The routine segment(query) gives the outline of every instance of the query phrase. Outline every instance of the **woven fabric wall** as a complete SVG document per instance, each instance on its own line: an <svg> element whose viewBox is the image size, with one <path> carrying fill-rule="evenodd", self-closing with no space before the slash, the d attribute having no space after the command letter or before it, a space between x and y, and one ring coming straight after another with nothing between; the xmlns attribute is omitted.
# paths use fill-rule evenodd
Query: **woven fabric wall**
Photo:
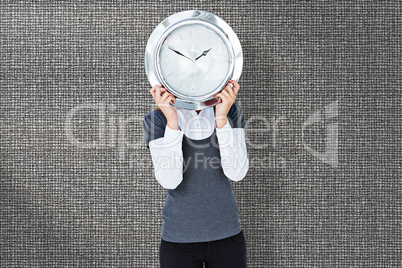
<svg viewBox="0 0 402 268"><path fill-rule="evenodd" d="M161 215L166 192L156 181L149 151L144 144L141 121L154 106L144 67L144 53L148 37L160 21L179 10L200 9L215 13L231 25L242 43L245 62L237 99L246 119L246 134L250 168L245 178L233 185L240 209L240 219L247 238L248 267L401 267L402 246L401 119L401 76L402 6L399 1L237 1L37 1L1 1L0 6L0 104L1 128L0 213L0 267L158 267L158 253L162 220Z"/></svg>

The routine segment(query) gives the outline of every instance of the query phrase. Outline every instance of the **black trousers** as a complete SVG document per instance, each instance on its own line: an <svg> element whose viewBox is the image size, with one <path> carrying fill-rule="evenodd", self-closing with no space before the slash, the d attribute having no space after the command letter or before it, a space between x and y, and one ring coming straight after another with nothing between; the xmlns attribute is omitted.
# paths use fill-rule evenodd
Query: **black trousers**
<svg viewBox="0 0 402 268"><path fill-rule="evenodd" d="M159 254L161 268L202 268L204 263L206 268L247 268L246 257L246 243L243 231L238 234L224 239L209 242L187 243L179 243L169 242L161 239Z"/></svg>

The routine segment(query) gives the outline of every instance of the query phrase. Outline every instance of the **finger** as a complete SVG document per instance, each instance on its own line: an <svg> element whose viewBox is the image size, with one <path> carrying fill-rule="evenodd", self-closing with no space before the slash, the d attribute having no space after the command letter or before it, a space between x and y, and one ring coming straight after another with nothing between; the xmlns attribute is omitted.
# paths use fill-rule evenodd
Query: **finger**
<svg viewBox="0 0 402 268"><path fill-rule="evenodd" d="M158 86L153 86L149 91L150 93L153 97L155 100L156 91L156 87Z"/></svg>
<svg viewBox="0 0 402 268"><path fill-rule="evenodd" d="M162 97L165 97L166 96L166 98L172 96L170 97L176 98L176 96L175 96L171 93L167 91L163 93ZM163 99L166 100L165 98Z"/></svg>
<svg viewBox="0 0 402 268"><path fill-rule="evenodd" d="M231 98L235 99L236 97L236 95L233 88L232 87L228 85L228 86L225 87L222 91L228 92L231 97Z"/></svg>
<svg viewBox="0 0 402 268"><path fill-rule="evenodd" d="M232 100L232 96L230 94L227 90L222 90L222 92L221 93L226 96L226 97L228 100Z"/></svg>
<svg viewBox="0 0 402 268"><path fill-rule="evenodd" d="M175 103L175 98L172 94L172 96L169 96L166 100L166 104L172 105L171 104L171 102Z"/></svg>
<svg viewBox="0 0 402 268"><path fill-rule="evenodd" d="M154 85L151 89L150 91L155 91L155 93L157 88L162 88L162 86L158 85Z"/></svg>
<svg viewBox="0 0 402 268"><path fill-rule="evenodd" d="M233 80L228 81L233 84L234 88L233 88L236 95L237 95L238 92L240 88L240 86L237 81Z"/></svg>
<svg viewBox="0 0 402 268"><path fill-rule="evenodd" d="M156 95L156 92L153 93L153 98L156 104L157 103L158 103Z"/></svg>
<svg viewBox="0 0 402 268"><path fill-rule="evenodd" d="M159 102L165 102L168 97L173 96L172 94L168 92L164 92L162 96L160 98Z"/></svg>
<svg viewBox="0 0 402 268"><path fill-rule="evenodd" d="M162 100L158 106L163 107L170 107L172 106L170 102L173 100L173 96L171 96L167 97L163 102Z"/></svg>
<svg viewBox="0 0 402 268"><path fill-rule="evenodd" d="M224 94L223 90L222 92L218 94L219 96L222 100L223 103L223 101L227 102L228 100L228 96Z"/></svg>
<svg viewBox="0 0 402 268"><path fill-rule="evenodd" d="M214 97L217 98L219 98L219 102L217 103L221 103L222 101L221 93L216 94Z"/></svg>
<svg viewBox="0 0 402 268"><path fill-rule="evenodd" d="M155 86L156 91L160 90L158 91L162 92L166 90L163 86L156 85L158 86Z"/></svg>
<svg viewBox="0 0 402 268"><path fill-rule="evenodd" d="M233 84L234 87L240 87L240 86L237 81L233 80L229 80L230 83Z"/></svg>
<svg viewBox="0 0 402 268"><path fill-rule="evenodd" d="M175 105L176 100L176 96L172 94L170 94L172 97L172 101Z"/></svg>
<svg viewBox="0 0 402 268"><path fill-rule="evenodd" d="M156 95L155 93L155 98L159 103L160 95L160 87L155 86L157 87L155 87L155 91Z"/></svg>
<svg viewBox="0 0 402 268"><path fill-rule="evenodd" d="M163 92L167 90L162 87L158 86L157 88L156 86L156 99L159 103L161 96L161 92Z"/></svg>
<svg viewBox="0 0 402 268"><path fill-rule="evenodd" d="M155 99L155 89L153 88L151 88L150 91L149 91L153 98Z"/></svg>
<svg viewBox="0 0 402 268"><path fill-rule="evenodd" d="M176 98L177 97L172 94L168 92L164 93L169 95L167 96L170 97L175 100Z"/></svg>

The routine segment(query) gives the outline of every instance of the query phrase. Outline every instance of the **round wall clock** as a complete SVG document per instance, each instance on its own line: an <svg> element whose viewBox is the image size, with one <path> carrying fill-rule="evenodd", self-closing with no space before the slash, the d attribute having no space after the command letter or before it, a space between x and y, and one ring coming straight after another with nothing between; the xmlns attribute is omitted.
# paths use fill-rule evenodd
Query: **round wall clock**
<svg viewBox="0 0 402 268"><path fill-rule="evenodd" d="M149 82L153 86L158 84L163 86L176 97L176 103L171 105L187 109L200 110L217 104L219 100L213 96L220 92L231 79L238 81L240 77L243 65L243 58L241 44L233 29L223 20L214 14L204 11L190 10L173 14L164 20L154 29L147 43L145 55L145 67Z"/></svg>

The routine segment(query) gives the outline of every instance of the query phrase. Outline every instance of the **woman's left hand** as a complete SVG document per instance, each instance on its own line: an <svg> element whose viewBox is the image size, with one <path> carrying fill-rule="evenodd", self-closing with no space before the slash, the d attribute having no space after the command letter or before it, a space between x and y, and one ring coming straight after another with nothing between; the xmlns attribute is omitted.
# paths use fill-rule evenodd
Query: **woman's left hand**
<svg viewBox="0 0 402 268"><path fill-rule="evenodd" d="M227 115L231 107L235 101L237 94L240 88L240 85L234 80L230 80L228 84L223 88L221 92L215 95L215 99L217 97L221 98L215 109L216 123L216 127L218 128L222 128L227 122ZM232 87L230 84L233 84L233 89Z"/></svg>

